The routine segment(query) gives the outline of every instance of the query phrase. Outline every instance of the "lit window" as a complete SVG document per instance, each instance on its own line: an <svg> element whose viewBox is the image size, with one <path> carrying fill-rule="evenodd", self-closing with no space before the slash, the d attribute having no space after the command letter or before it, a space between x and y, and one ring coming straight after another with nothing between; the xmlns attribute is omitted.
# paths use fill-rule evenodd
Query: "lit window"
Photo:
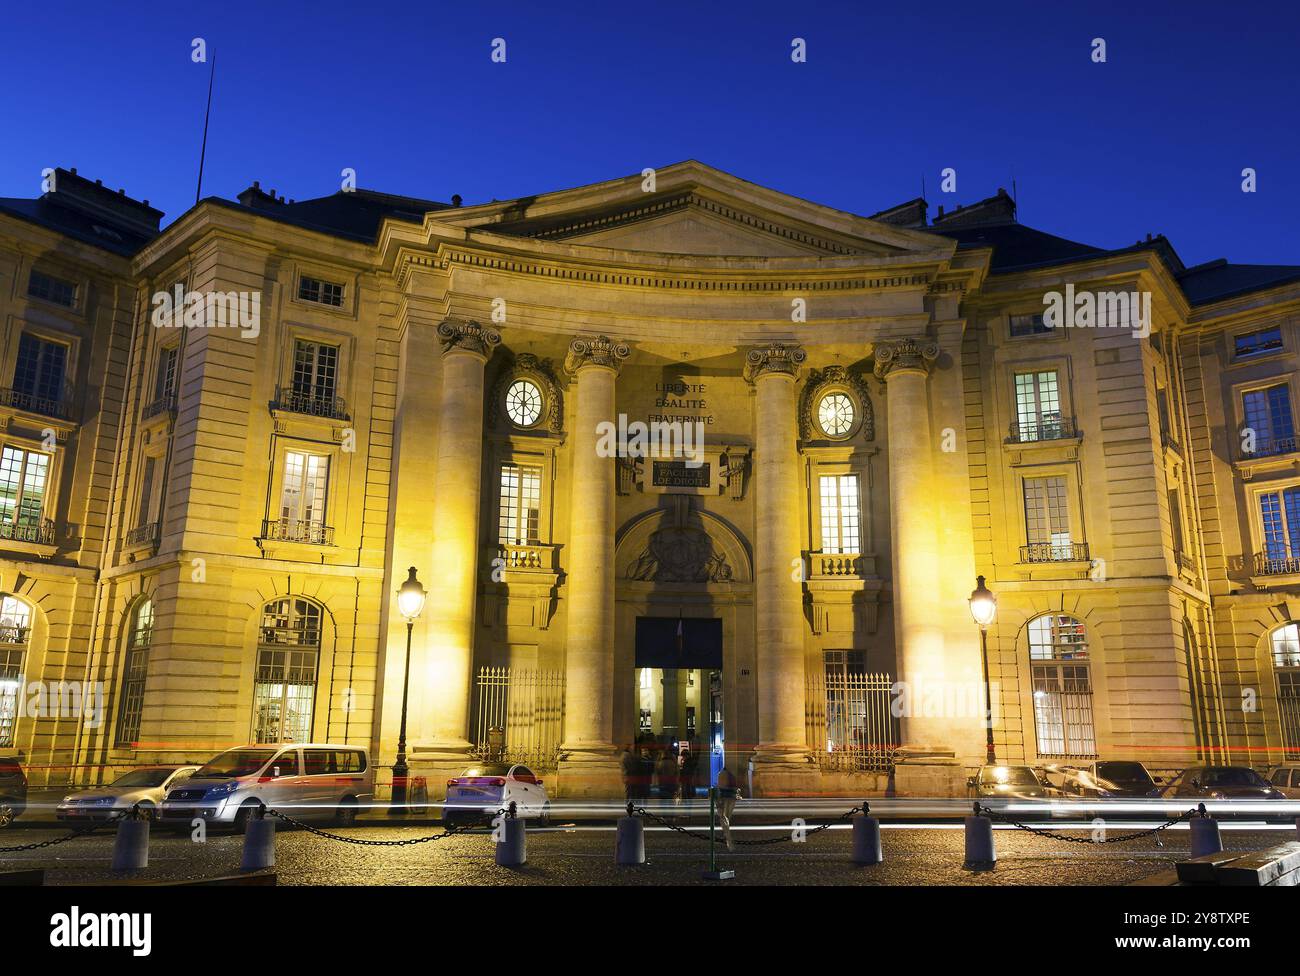
<svg viewBox="0 0 1300 976"><path fill-rule="evenodd" d="M1022 442L1056 439L1066 435L1062 421L1058 372L1053 370L1016 374L1014 378L1015 386L1017 421L1017 439Z"/></svg>
<svg viewBox="0 0 1300 976"><path fill-rule="evenodd" d="M24 658L30 635L30 610L27 605L11 596L0 597L0 748L12 748L22 685Z"/></svg>
<svg viewBox="0 0 1300 976"><path fill-rule="evenodd" d="M76 287L74 283L33 269L29 275L28 295L34 297L67 307L73 307L75 303Z"/></svg>
<svg viewBox="0 0 1300 976"><path fill-rule="evenodd" d="M299 340L295 342L292 388L295 397L318 401L328 401L334 397L336 390L338 359L338 347L313 341Z"/></svg>
<svg viewBox="0 0 1300 976"><path fill-rule="evenodd" d="M852 474L820 476L820 498L822 541L822 552L831 554L842 553L860 553L860 513L857 475Z"/></svg>
<svg viewBox="0 0 1300 976"><path fill-rule="evenodd" d="M537 386L528 380L520 379L512 383L506 393L505 406L508 418L516 425L522 427L530 427L536 424L541 416L543 403L541 393Z"/></svg>
<svg viewBox="0 0 1300 976"><path fill-rule="evenodd" d="M286 522L313 525L325 524L329 461L328 456L286 451L281 503L281 519Z"/></svg>
<svg viewBox="0 0 1300 976"><path fill-rule="evenodd" d="M343 301L343 285L322 280L314 277L302 276L299 282L298 298L302 300L341 308Z"/></svg>
<svg viewBox="0 0 1300 976"><path fill-rule="evenodd" d="M1065 614L1049 614L1031 620L1028 629L1037 748L1039 756L1088 757L1096 754L1096 744L1086 629L1082 621Z"/></svg>
<svg viewBox="0 0 1300 976"><path fill-rule="evenodd" d="M1274 666L1278 687L1278 703L1285 757L1289 761L1300 759L1300 625L1292 621L1273 631L1270 639Z"/></svg>
<svg viewBox="0 0 1300 976"><path fill-rule="evenodd" d="M0 525L26 528L39 527L43 517L43 507L48 479L50 456L6 445L0 452Z"/></svg>
<svg viewBox="0 0 1300 976"><path fill-rule="evenodd" d="M1284 344L1279 326L1236 335L1233 340L1234 358L1244 358L1259 355L1281 349Z"/></svg>
<svg viewBox="0 0 1300 976"><path fill-rule="evenodd" d="M148 598L138 605L132 617L127 640L120 707L115 742L118 747L130 746L139 740L154 616L152 602Z"/></svg>
<svg viewBox="0 0 1300 976"><path fill-rule="evenodd" d="M846 394L836 392L823 397L818 406L818 423L825 434L830 437L837 438L846 436L852 428L856 414L853 402Z"/></svg>
<svg viewBox="0 0 1300 976"><path fill-rule="evenodd" d="M321 637L322 608L304 599L287 597L272 601L264 606L259 642L254 691L253 740L258 743L310 741Z"/></svg>
<svg viewBox="0 0 1300 976"><path fill-rule="evenodd" d="M1024 503L1028 544L1032 561L1049 560L1067 560L1071 558L1072 546L1065 478L1060 476L1041 478L1026 478L1023 483Z"/></svg>
<svg viewBox="0 0 1300 976"><path fill-rule="evenodd" d="M499 504L499 542L503 545L534 545L539 541L541 489L541 468L537 466L521 465L508 463L501 466Z"/></svg>

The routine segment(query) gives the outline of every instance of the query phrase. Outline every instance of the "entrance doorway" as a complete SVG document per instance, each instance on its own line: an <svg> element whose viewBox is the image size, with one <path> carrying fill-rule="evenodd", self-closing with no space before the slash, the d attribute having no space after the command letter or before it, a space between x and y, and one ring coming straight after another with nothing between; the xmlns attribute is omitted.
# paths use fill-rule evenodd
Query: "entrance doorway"
<svg viewBox="0 0 1300 976"><path fill-rule="evenodd" d="M714 784L723 762L725 743L722 700L722 623L719 619L638 617L636 622L635 677L637 745L647 769L653 762L655 792L666 797L673 791L671 765L676 762L680 796L692 799Z"/></svg>

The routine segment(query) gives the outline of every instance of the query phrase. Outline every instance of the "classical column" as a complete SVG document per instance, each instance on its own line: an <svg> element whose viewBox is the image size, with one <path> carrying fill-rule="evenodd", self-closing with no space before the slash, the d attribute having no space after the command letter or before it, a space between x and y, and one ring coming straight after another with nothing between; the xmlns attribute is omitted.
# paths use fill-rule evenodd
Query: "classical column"
<svg viewBox="0 0 1300 976"><path fill-rule="evenodd" d="M424 679L433 741L416 744L417 759L448 760L467 755L471 746L467 738L473 646L482 460L485 362L501 335L474 322L447 320L439 325L438 334L442 347L442 385L439 400L439 436L435 475L429 496L434 521L431 564L427 573L429 597L425 610L428 638Z"/></svg>
<svg viewBox="0 0 1300 976"><path fill-rule="evenodd" d="M876 344L874 372L886 384L890 511L896 653L902 710L901 723L904 754L912 758L952 756L954 717L925 714L936 710L945 681L945 651L942 622L946 617L938 603L938 582L942 570L937 529L941 502L932 462L934 439L930 420L927 376L940 351L936 342L906 338Z"/></svg>
<svg viewBox="0 0 1300 976"><path fill-rule="evenodd" d="M798 368L807 356L800 347L775 344L749 351L744 376L756 389L755 503L757 512L754 545L757 685L758 693L758 741L754 757L756 789L765 795L804 791L816 773L805 735L805 658L799 487L800 478L795 381Z"/></svg>
<svg viewBox="0 0 1300 976"><path fill-rule="evenodd" d="M565 735L561 747L560 788L565 796L617 794L620 781L613 731L615 498L616 456L608 449L609 437L602 437L603 424L615 424L615 380L622 362L630 353L628 346L602 336L572 340L564 368L575 379L570 440L572 455L569 540L565 562L567 617L565 712Z"/></svg>

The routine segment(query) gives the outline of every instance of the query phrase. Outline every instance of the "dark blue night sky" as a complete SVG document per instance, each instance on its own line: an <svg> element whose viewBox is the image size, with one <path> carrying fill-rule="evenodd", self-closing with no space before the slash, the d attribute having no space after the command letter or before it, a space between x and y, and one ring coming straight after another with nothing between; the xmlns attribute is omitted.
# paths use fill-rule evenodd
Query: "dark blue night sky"
<svg viewBox="0 0 1300 976"><path fill-rule="evenodd" d="M1297 116L1300 9L1289 3L1026 3L1004 4L735 3L570 4L560 3L11 3L6 5L0 66L0 196L37 196L42 167L62 165L153 202L175 220L193 201L208 66L191 63L191 39L201 35L217 58L217 78L204 193L231 198L255 179L296 200L334 192L344 167L355 168L362 187L443 200L458 192L467 204L581 185L692 157L763 185L867 215L919 194L923 176L932 208L972 202L1016 181L1022 222L1086 243L1115 248L1163 231L1189 264L1223 256L1242 262L1299 263L1300 137ZM957 169L957 194L938 192L942 168ZM1241 193L1241 169L1257 169L1259 192ZM807 39L807 64L789 58L793 37ZM1090 60L1092 38L1107 40L1107 64ZM506 39L506 64L489 59L495 37Z"/></svg>

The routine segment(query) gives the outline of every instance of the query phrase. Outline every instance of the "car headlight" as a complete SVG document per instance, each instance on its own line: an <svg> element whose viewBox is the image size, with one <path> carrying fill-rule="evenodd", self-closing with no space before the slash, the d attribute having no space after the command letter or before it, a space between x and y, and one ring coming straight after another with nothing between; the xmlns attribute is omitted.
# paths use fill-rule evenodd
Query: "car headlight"
<svg viewBox="0 0 1300 976"><path fill-rule="evenodd" d="M227 796L239 788L241 784L236 780L232 780L222 784L208 789L204 798L217 798Z"/></svg>
<svg viewBox="0 0 1300 976"><path fill-rule="evenodd" d="M76 801L73 795L66 795L60 800L61 804L70 804Z"/></svg>

